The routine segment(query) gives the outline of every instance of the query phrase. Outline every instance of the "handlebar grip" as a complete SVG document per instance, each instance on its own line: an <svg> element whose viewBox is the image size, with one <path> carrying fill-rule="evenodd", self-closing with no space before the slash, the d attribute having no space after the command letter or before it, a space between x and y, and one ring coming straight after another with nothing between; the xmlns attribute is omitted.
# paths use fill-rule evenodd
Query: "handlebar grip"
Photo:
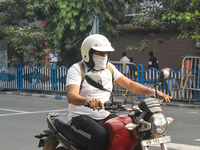
<svg viewBox="0 0 200 150"><path fill-rule="evenodd" d="M99 110L103 108L100 106L99 107L93 108L91 109L95 110ZM90 105L88 103L83 106L90 108Z"/></svg>
<svg viewBox="0 0 200 150"><path fill-rule="evenodd" d="M105 108L107 106L112 106L112 102L105 102L104 104ZM90 107L90 105L88 103L83 106L87 107Z"/></svg>
<svg viewBox="0 0 200 150"><path fill-rule="evenodd" d="M90 107L90 105L88 103L83 106L87 107Z"/></svg>
<svg viewBox="0 0 200 150"><path fill-rule="evenodd" d="M117 108L121 109L125 107L124 106L123 107L122 102L115 102L113 103L109 101L107 102L105 102L104 105L104 109L109 111L110 110L119 109ZM90 109L97 110L101 110L102 108L100 105L99 107L93 108ZM88 103L83 105L85 106L83 107L87 107L90 108L90 106Z"/></svg>

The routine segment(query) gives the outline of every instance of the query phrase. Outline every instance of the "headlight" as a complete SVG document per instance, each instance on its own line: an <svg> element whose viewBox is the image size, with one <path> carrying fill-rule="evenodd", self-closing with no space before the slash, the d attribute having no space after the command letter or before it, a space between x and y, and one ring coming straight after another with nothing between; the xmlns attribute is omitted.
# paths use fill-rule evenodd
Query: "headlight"
<svg viewBox="0 0 200 150"><path fill-rule="evenodd" d="M159 113L157 113L153 114L150 118L150 121L152 125L151 132L153 135L163 135L166 131L168 127L168 123L166 118L163 114Z"/></svg>

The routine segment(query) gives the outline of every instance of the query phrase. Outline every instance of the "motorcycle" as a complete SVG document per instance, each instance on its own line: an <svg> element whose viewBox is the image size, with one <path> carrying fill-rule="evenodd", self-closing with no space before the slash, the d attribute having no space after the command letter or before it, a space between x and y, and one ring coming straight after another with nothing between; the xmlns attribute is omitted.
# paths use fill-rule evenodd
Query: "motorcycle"
<svg viewBox="0 0 200 150"><path fill-rule="evenodd" d="M173 118L169 117L165 117L162 113L161 104L162 100L159 100L157 94L157 90L160 85L168 79L170 72L170 68L166 68L161 70L160 76L160 80L155 89L155 97L151 97L147 98L142 101L136 106L129 107L124 105L120 102L116 102L114 99L114 94L108 90L103 87L101 78L97 75L86 75L85 78L89 84L97 88L110 92L112 97L112 101L104 104L106 110L113 112L118 112L124 110L128 111L128 114L123 114L109 120L102 125L107 130L108 134L108 139L107 143L106 150L148 150L150 146L160 144L161 150L167 150L166 142L171 142L171 137L166 135L167 128L172 121L173 123ZM73 137L73 130L69 124L68 125L67 114L53 112L47 115L47 119L48 129L44 130L44 132L34 137L40 139L38 147L43 147L43 150L85 150L88 148L84 145L81 145L71 140Z"/></svg>

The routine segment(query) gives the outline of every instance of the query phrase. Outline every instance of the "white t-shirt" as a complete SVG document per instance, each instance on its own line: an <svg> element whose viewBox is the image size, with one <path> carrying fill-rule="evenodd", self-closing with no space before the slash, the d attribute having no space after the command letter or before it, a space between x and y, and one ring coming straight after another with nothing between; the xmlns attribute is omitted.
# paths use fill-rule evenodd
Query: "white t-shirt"
<svg viewBox="0 0 200 150"><path fill-rule="evenodd" d="M68 120L71 120L72 117L75 117L81 115L85 115L89 116L94 119L99 120L106 118L109 114L109 112L104 110L97 111L84 106L79 106L69 103L69 111ZM92 70L88 72L89 67L88 69L87 65L84 64L85 68L85 74L97 74L101 77L104 88L108 89L108 90L112 91L113 85L112 80L113 77L115 82L122 74L116 69L116 68L113 64L109 63L109 64L112 68L114 72L112 77L112 75L111 72L107 69L100 71L94 71ZM84 78L81 89L80 94L82 96L94 99L98 99L102 101L103 103L109 100L110 94L109 92L100 90L88 84L86 80ZM82 80L80 66L76 63L69 68L67 76L67 84L66 86L73 84L79 85L80 87Z"/></svg>

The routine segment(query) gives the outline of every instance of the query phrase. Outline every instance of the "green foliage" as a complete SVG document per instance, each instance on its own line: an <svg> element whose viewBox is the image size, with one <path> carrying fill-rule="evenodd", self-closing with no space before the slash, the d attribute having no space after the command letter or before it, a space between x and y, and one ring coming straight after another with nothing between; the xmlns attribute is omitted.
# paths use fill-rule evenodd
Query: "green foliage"
<svg viewBox="0 0 200 150"><path fill-rule="evenodd" d="M18 57L14 56L13 55L12 59L8 60L8 63L12 65L9 66L13 66L12 67L16 65L17 64L21 64L21 61Z"/></svg>
<svg viewBox="0 0 200 150"><path fill-rule="evenodd" d="M50 41L51 39L48 35L48 33L44 31L42 26L35 27L33 26L29 26L29 28L24 28L16 30L14 30L12 38L10 38L10 42L12 47L15 47L17 52L19 53L23 53L25 57L24 56L24 60L23 64L28 64L33 65L31 64L44 65L45 63L45 54L48 52L52 52L53 54L55 50L54 49L46 48L45 43L46 41Z"/></svg>
<svg viewBox="0 0 200 150"><path fill-rule="evenodd" d="M38 12L42 14L41 16L37 15L38 19L47 21L45 28L49 31L52 38L51 47L55 47L61 50L61 52L59 55L62 61L58 63L68 67L75 62L78 61L78 53L80 57L80 50L81 44L85 37L88 36L92 28L93 21L95 16L98 17L100 24L100 33L106 35L110 40L112 37L117 35L116 25L122 21L125 15L125 4L128 0L114 0L116 1L108 0L92 0L84 1L76 0L72 1L56 0L39 0L37 6ZM74 57L71 57L72 53Z"/></svg>
<svg viewBox="0 0 200 150"><path fill-rule="evenodd" d="M133 51L131 50L142 51L148 50L147 49L149 46L149 41L146 39L142 40L141 40L139 44L140 46L139 47L133 46L129 46L128 45L127 50Z"/></svg>
<svg viewBox="0 0 200 150"><path fill-rule="evenodd" d="M134 20L132 22L133 25L140 26L148 28L154 28L159 30L163 33L167 35L171 35L175 33L179 33L179 38L189 38L195 40L199 40L200 38L200 0L185 0L187 1L179 0L149 0L148 2L144 3L143 7L140 7L141 9L140 15Z"/></svg>
<svg viewBox="0 0 200 150"><path fill-rule="evenodd" d="M7 61L12 65L16 65L20 63L23 64L31 64L44 65L45 63L44 57L47 50L45 46L45 41L50 41L51 38L48 36L48 32L46 32L43 28L43 24L39 26L34 25L35 18L33 10L33 5L30 3L34 1L28 0L9 0L5 1L1 1L0 4L1 9L0 18L1 34L1 38L9 43L11 47L13 47L18 54L22 54L25 58L22 60L18 58L14 54L11 59L12 60Z"/></svg>
<svg viewBox="0 0 200 150"><path fill-rule="evenodd" d="M41 61L44 57L45 52L59 53L59 65L64 65L68 67L75 62L78 61L78 53L80 56L80 50L81 44L85 37L88 36L92 28L93 21L95 16L99 18L100 26L100 33L105 35L110 39L117 35L116 26L117 24L121 23L125 16L126 10L125 4L130 3L132 0L85 0L87 1L77 0L70 1L62 0L9 0L5 1L0 1L0 5L2 12L0 15L0 28L2 28L0 35L2 37L11 43L13 47L15 47L18 52L25 53L33 56L35 64L44 64ZM36 20L40 20L47 23L43 26L33 28L29 25ZM43 45L46 40L49 43L47 48ZM31 27L31 31L26 29L27 25ZM32 59L27 59L30 61ZM25 23L22 21L23 19Z"/></svg>

